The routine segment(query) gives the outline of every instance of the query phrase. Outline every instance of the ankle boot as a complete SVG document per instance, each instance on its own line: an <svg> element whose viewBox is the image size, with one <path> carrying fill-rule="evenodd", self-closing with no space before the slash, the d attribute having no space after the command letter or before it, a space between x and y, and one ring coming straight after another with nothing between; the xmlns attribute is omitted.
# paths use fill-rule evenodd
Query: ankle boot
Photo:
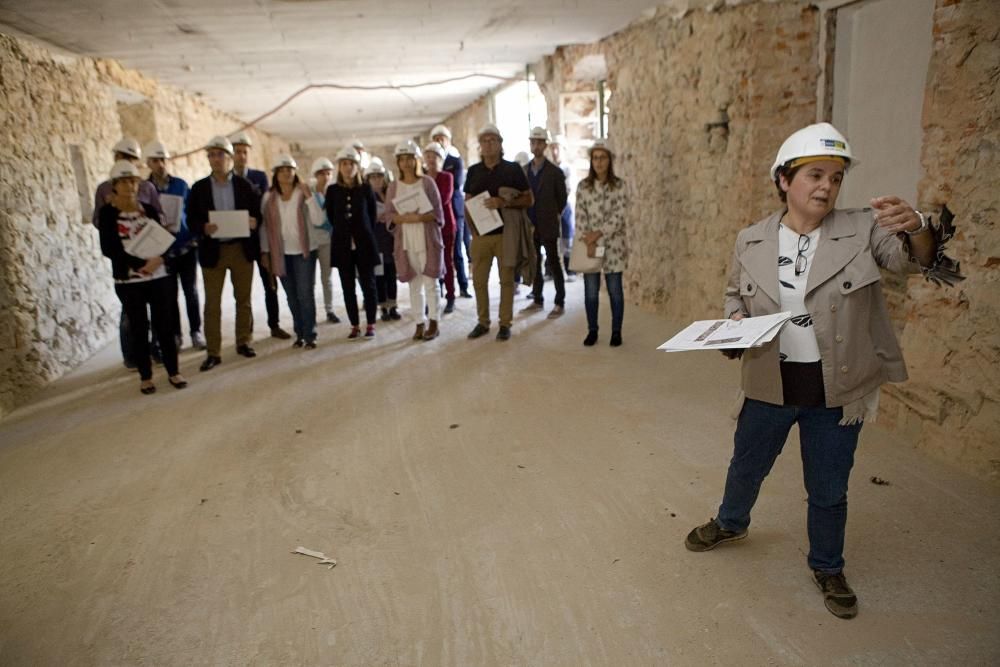
<svg viewBox="0 0 1000 667"><path fill-rule="evenodd" d="M428 329L424 335L424 340L432 340L438 336L440 332L438 326L437 320L431 319L429 323Z"/></svg>

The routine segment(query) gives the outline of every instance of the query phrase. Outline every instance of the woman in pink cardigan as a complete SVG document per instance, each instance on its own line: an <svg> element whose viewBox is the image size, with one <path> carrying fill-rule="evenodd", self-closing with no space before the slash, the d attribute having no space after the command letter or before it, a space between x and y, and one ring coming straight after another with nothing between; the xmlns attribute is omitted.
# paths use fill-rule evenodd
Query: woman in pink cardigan
<svg viewBox="0 0 1000 667"><path fill-rule="evenodd" d="M442 233L444 219L442 203L435 180L421 174L417 158L419 150L412 140L398 144L394 152L400 175L399 179L391 183L387 192L385 216L395 240L394 255L398 280L409 283L411 307L418 320L413 340L431 340L439 336L438 317L439 312L438 281L444 276L444 259ZM430 323L425 327L425 303Z"/></svg>

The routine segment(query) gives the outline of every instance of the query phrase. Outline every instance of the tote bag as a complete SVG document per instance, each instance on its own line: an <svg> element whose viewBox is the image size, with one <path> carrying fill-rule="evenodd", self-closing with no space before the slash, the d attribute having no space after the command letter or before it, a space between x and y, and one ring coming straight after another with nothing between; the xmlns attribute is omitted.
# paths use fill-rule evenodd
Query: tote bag
<svg viewBox="0 0 1000 667"><path fill-rule="evenodd" d="M589 257L587 251L588 245L580 241L576 241L572 246L569 264L569 270L580 273L596 273L602 270L604 257Z"/></svg>

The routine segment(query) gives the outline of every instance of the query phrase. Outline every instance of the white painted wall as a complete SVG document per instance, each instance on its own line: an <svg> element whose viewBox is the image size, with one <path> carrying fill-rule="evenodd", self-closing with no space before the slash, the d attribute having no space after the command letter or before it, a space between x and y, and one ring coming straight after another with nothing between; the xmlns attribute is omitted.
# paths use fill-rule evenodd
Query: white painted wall
<svg viewBox="0 0 1000 667"><path fill-rule="evenodd" d="M921 121L924 93L932 43L932 22L935 0L867 0L838 8L834 63L833 124L846 134L860 162L846 177L838 203L840 207L866 206L873 195L896 194L916 206L917 185L921 176L920 153L923 136Z"/></svg>

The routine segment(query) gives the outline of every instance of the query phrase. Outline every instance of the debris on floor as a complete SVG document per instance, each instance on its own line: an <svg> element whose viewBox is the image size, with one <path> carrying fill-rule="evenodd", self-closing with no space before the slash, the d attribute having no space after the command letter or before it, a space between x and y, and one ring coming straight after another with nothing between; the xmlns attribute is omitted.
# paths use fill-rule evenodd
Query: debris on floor
<svg viewBox="0 0 1000 667"><path fill-rule="evenodd" d="M336 560L327 556L323 553L318 551L312 550L300 546L290 553L304 555L319 559L321 560L316 564L327 564L329 569L333 569L337 564Z"/></svg>
<svg viewBox="0 0 1000 667"><path fill-rule="evenodd" d="M456 424L452 424L448 427L451 429L455 429L459 428L459 424L455 423Z"/></svg>
<svg viewBox="0 0 1000 667"><path fill-rule="evenodd" d="M889 481L876 476L870 478L871 483L876 485L885 486L891 485Z"/></svg>

